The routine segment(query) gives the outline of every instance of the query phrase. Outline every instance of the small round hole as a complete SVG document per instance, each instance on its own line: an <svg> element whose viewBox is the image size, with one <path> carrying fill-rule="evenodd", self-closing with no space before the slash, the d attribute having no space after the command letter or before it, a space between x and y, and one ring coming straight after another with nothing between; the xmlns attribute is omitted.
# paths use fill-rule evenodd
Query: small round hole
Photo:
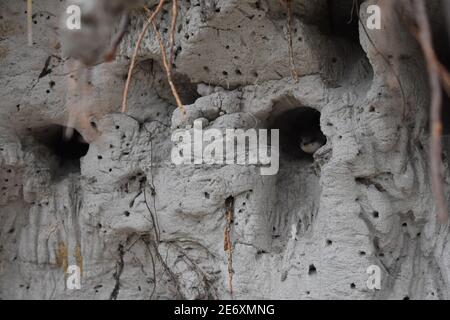
<svg viewBox="0 0 450 320"><path fill-rule="evenodd" d="M311 264L309 267L308 273L309 275L313 275L317 273L317 270L315 266L313 265L315 264Z"/></svg>

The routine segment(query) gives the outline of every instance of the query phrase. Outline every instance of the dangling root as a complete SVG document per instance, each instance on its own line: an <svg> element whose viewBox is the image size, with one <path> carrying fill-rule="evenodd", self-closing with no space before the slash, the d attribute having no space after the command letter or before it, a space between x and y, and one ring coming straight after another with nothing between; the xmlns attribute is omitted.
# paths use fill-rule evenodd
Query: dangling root
<svg viewBox="0 0 450 320"><path fill-rule="evenodd" d="M169 64L164 43L162 39L161 33L159 31L154 20L153 19L152 23L156 36L160 46L161 53L163 65L166 72L167 79L173 95L176 101L177 107L182 111L185 116L186 112L186 111L177 90L172 78L172 68ZM177 17L174 14L173 17Z"/></svg>
<svg viewBox="0 0 450 320"><path fill-rule="evenodd" d="M164 4L165 0L160 0L160 1L154 13L149 17L142 30L138 38L134 52L131 61L123 95L122 106L122 113L126 113L128 108L127 103L128 97L128 93L131 80L137 57L141 44L146 33L150 25L156 16L161 10Z"/></svg>
<svg viewBox="0 0 450 320"><path fill-rule="evenodd" d="M233 214L234 200L233 196L226 199L226 226L224 236L224 249L228 254L228 285L231 297L233 294L233 277L232 256L232 251L233 247L230 235L231 231L231 227L233 219Z"/></svg>
<svg viewBox="0 0 450 320"><path fill-rule="evenodd" d="M122 113L127 112L127 103L129 87L138 52L141 44L150 24L152 24L154 30L161 50L162 61L170 87L178 108L186 115L185 109L172 78L172 67L174 59L174 49L176 22L178 14L178 5L177 0L172 0L172 19L169 39L170 45L170 57L167 59L167 52L160 33L156 25L155 20L156 15L160 12L164 4L164 0L160 0L160 1L156 9L153 13L146 7L143 8L149 13L149 17L140 34L132 58L124 91L122 105Z"/></svg>
<svg viewBox="0 0 450 320"><path fill-rule="evenodd" d="M425 3L421 0L414 0L413 3L416 15L417 31L416 37L422 49L427 65L429 76L431 94L430 119L431 132L430 151L430 165L432 188L436 203L438 220L442 223L448 223L448 212L442 174L443 167L442 160L442 135L443 125L441 117L442 105L442 89L441 84L442 82L447 93L449 78L448 73L440 62L434 50L430 23L427 16Z"/></svg>
<svg viewBox="0 0 450 320"><path fill-rule="evenodd" d="M170 69L171 71L174 61L174 51L175 35L176 23L178 15L178 5L177 0L172 0L172 17L170 33L169 48L170 46L170 56L169 63Z"/></svg>

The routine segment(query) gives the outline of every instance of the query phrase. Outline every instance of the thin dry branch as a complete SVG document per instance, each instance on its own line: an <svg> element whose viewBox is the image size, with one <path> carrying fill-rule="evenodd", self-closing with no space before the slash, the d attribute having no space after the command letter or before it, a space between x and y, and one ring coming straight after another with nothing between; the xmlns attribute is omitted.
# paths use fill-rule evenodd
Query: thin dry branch
<svg viewBox="0 0 450 320"><path fill-rule="evenodd" d="M143 242L149 247L153 248L155 254L157 259L163 267L164 271L161 276L161 280L165 274L166 273L168 273L169 277L170 277L173 284L174 285L178 295L177 299L184 300L186 300L180 289L180 284L178 278L175 273L171 270L167 263L167 256L169 253L167 249L166 259L163 258L159 250L159 244L158 244L153 240L144 240L144 238L142 238ZM155 280L156 282L156 278L155 276Z"/></svg>
<svg viewBox="0 0 450 320"><path fill-rule="evenodd" d="M154 12L150 16L144 26L138 38L129 69L127 79L125 86L122 103L122 113L126 113L128 108L127 104L129 87L130 86L133 70L135 66L136 61L139 50L144 37L150 25L154 20L156 16L161 10L164 4L165 0L160 0L158 5Z"/></svg>
<svg viewBox="0 0 450 320"><path fill-rule="evenodd" d="M177 90L172 78L172 69L168 61L166 48L162 39L161 33L160 33L154 20L151 21L151 22L153 26L156 37L160 46L161 53L163 66L166 72L167 79L173 95L176 101L177 107L182 111L185 116L186 112L186 111ZM146 10L149 14L151 12L150 11L147 7Z"/></svg>
<svg viewBox="0 0 450 320"><path fill-rule="evenodd" d="M184 249L176 242L178 241L169 241L171 242L166 242L170 245L174 246L177 251L179 252L186 264L190 266L197 275L202 279L204 286L204 288L208 296L202 298L207 299L209 295L212 290L215 295L215 299L219 299L217 297L217 293L211 283L207 276L201 267L191 258L186 254ZM209 254L209 250L206 250L206 253Z"/></svg>
<svg viewBox="0 0 450 320"><path fill-rule="evenodd" d="M178 14L178 5L177 0L172 0L172 18L170 32L170 38L169 42L170 52L170 57L169 61L170 61L169 65L171 71L174 61L174 47L175 39L176 25Z"/></svg>
<svg viewBox="0 0 450 320"><path fill-rule="evenodd" d="M231 235L231 227L233 219L233 215L234 199L230 197L226 199L226 226L224 236L224 249L228 254L228 285L231 297L233 294L233 270L232 263L233 253L232 249L233 249L230 233Z"/></svg>
<svg viewBox="0 0 450 320"><path fill-rule="evenodd" d="M438 220L443 223L448 221L448 214L445 196L442 173L443 169L442 158L442 144L441 139L443 127L441 116L442 106L442 90L440 81L442 76L442 66L439 62L433 47L432 34L426 11L426 8L423 0L413 0L414 10L416 16L417 30L417 39L423 51L427 65L429 76L429 83L431 91L431 107L430 114L431 140L430 163L432 188L436 203Z"/></svg>

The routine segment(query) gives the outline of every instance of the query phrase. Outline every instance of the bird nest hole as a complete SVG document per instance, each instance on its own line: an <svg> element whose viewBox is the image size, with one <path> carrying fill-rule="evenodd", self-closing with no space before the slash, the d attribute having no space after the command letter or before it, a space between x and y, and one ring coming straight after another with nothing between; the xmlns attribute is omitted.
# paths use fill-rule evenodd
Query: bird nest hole
<svg viewBox="0 0 450 320"><path fill-rule="evenodd" d="M321 113L317 110L312 108L296 105L293 100L287 99L280 107L275 105L273 110L281 110L270 119L270 129L279 129L280 139L280 149L282 156L287 160L308 160L312 162L314 153L327 143L326 136L321 132L320 121ZM289 107L293 105L293 109Z"/></svg>
<svg viewBox="0 0 450 320"><path fill-rule="evenodd" d="M276 209L271 219L272 235L274 248L283 251L290 236L293 223L297 224L304 231L308 230L314 221L319 205L321 190L318 174L313 164L314 160L314 153L327 143L327 139L321 130L320 123L321 113L316 109L304 106L298 101L291 97L284 97L274 104L272 113L267 120L267 125L272 129L278 129L280 136L280 166L276 184Z"/></svg>
<svg viewBox="0 0 450 320"><path fill-rule="evenodd" d="M86 155L89 149L89 145L83 138L79 132L74 129L70 129L64 126L56 125L51 125L42 128L34 129L32 133L36 141L47 148L51 154L51 155L56 161L53 172L54 178L67 175L69 173L75 173L80 172L80 159Z"/></svg>

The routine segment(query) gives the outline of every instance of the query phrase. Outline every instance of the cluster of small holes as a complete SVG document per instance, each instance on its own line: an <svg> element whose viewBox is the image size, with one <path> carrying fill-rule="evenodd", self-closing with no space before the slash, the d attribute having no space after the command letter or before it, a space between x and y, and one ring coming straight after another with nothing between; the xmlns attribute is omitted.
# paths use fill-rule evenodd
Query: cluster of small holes
<svg viewBox="0 0 450 320"><path fill-rule="evenodd" d="M7 193L8 188L7 186L3 186L1 189L2 193L2 196L4 197L8 196L7 195L6 191ZM11 177L6 177L8 178L4 178L4 182L6 183L10 183L8 182L13 181L9 178ZM7 169L6 172L9 175L7 176L11 176L13 173L11 169ZM10 186L8 187L18 188L19 186L18 184L14 184L14 186ZM2 148L0 148L0 151L4 151L4 149Z"/></svg>

